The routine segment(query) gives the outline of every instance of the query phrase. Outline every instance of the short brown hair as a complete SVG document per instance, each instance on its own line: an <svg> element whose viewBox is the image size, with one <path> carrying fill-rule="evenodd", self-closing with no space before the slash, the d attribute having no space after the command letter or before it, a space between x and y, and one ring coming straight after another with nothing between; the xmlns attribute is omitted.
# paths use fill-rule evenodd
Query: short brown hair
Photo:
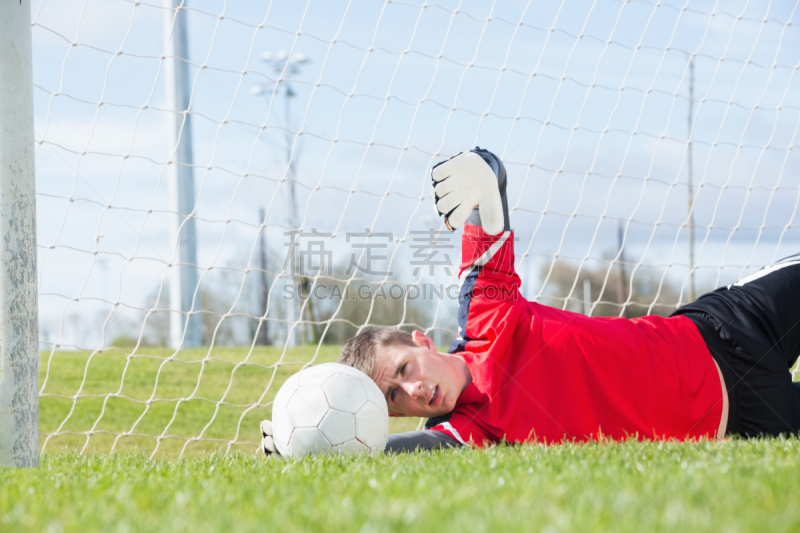
<svg viewBox="0 0 800 533"><path fill-rule="evenodd" d="M416 345L411 334L392 327L383 327L363 332L347 341L343 348L338 362L358 369L374 379L374 375L379 349L399 344L414 347Z"/></svg>

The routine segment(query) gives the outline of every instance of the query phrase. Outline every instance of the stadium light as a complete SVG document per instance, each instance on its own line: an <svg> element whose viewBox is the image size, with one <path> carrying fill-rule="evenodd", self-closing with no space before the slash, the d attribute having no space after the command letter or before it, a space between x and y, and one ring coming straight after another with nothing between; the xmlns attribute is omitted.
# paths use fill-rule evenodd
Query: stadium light
<svg viewBox="0 0 800 533"><path fill-rule="evenodd" d="M287 178L289 185L289 209L288 226L293 229L299 229L298 213L296 197L296 162L293 156L295 140L295 136L292 132L291 100L296 94L290 82L291 77L300 73L300 65L307 63L309 59L303 52L290 53L284 50L280 50L276 52L266 51L261 54L261 59L270 66L278 76L274 91L263 85L258 85L251 87L251 92L254 96L258 96L275 93L281 84L284 88L284 121L286 146L285 151L287 167ZM288 342L289 347L296 346L298 333L301 338L299 342L304 344L306 337L306 328L301 326L292 333L289 325ZM296 303L293 299L287 307L288 323L293 324L297 314ZM296 284L303 285L306 290L309 280L303 276L299 276L293 275ZM308 298L304 305L313 322L312 300ZM310 325L310 338L315 341L314 325Z"/></svg>

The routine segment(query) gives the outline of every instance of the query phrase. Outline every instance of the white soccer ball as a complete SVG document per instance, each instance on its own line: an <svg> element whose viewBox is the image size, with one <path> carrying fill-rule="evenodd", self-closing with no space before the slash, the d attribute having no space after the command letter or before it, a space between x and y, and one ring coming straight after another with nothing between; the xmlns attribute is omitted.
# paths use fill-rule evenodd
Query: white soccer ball
<svg viewBox="0 0 800 533"><path fill-rule="evenodd" d="M379 388L366 374L352 367L336 363L325 363L306 369L291 376L279 390L273 403L272 425L274 442L280 454L287 456L297 456L313 453L327 453L332 452L377 454L384 450L388 439L388 406Z"/></svg>

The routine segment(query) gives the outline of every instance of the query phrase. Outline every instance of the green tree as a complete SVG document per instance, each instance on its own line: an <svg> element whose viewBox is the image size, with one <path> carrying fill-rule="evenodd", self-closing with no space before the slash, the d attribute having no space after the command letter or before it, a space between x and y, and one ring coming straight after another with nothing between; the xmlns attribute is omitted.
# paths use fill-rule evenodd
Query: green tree
<svg viewBox="0 0 800 533"><path fill-rule="evenodd" d="M648 315L667 316L678 307L680 291L664 274L663 268L657 268L627 264L621 270L617 261L606 258L582 264L562 259L543 265L540 270L541 279L545 281L545 286L539 299L541 303L575 312L584 313L584 280L588 280L590 285L591 316L625 316L631 318ZM623 270L625 276L623 285L624 289L620 290L620 275Z"/></svg>

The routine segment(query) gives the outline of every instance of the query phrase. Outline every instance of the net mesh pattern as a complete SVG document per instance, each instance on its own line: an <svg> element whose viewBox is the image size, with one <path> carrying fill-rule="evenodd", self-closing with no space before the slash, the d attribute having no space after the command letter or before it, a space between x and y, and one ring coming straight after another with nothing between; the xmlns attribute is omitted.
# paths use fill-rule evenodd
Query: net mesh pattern
<svg viewBox="0 0 800 533"><path fill-rule="evenodd" d="M420 329L444 347L457 335L455 295L460 246L433 214L429 171L434 163L475 146L490 149L505 161L518 270L526 298L592 315L667 314L705 291L732 282L798 250L800 231L798 28L796 3L566 1L562 3L350 1L257 2L189 1L178 7L186 18L189 109L178 113L191 137L193 161L179 161L167 124L177 116L165 95L166 44L176 9L153 1L40 1L33 5L34 75L42 368L43 447L76 446L84 451L143 447L150 455L253 448L257 443L257 420L269 417L271 400L285 377L309 364L333 359L345 337L378 324ZM179 260L171 227L194 220L198 281L190 309L180 312L201 322L201 347L169 346L170 292ZM183 218L170 195L170 174L174 165L190 165L194 176L194 207ZM326 266L299 273L294 258L308 259L321 250ZM313 296L288 297L302 288Z"/></svg>

